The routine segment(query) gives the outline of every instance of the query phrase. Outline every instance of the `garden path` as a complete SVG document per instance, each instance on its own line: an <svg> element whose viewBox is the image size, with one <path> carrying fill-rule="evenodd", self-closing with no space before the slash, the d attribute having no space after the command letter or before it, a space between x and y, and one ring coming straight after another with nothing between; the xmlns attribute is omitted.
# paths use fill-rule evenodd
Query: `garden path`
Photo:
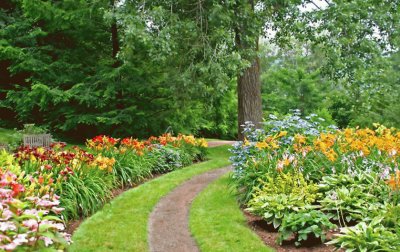
<svg viewBox="0 0 400 252"><path fill-rule="evenodd" d="M235 143L235 141L221 140L217 140L219 141L209 141L208 143L208 147L214 147L222 145L231 145Z"/></svg>
<svg viewBox="0 0 400 252"><path fill-rule="evenodd" d="M199 250L189 230L189 213L191 204L195 197L212 182L232 169L229 165L228 167L212 170L197 176L182 184L160 200L152 212L149 219L149 234L150 252L198 252ZM209 147L212 147L225 144L233 144L233 141L213 141L209 143Z"/></svg>

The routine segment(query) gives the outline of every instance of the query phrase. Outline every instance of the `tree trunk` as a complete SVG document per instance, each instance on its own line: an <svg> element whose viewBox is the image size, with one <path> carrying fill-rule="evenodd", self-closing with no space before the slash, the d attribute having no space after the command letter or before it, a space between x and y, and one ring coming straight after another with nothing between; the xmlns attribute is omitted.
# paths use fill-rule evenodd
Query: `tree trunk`
<svg viewBox="0 0 400 252"><path fill-rule="evenodd" d="M260 123L262 120L262 107L260 73L260 67L259 60L257 57L249 68L245 69L244 73L238 77L237 85L238 101L238 136L239 140L243 140L244 137L242 133L243 128L242 125L247 121L253 122L258 129L261 125Z"/></svg>
<svg viewBox="0 0 400 252"><path fill-rule="evenodd" d="M260 70L260 64L258 56L248 56L248 61L251 62L251 66L244 70L237 78L238 108L238 139L243 141L244 137L242 133L243 129L242 125L244 125L246 121L250 121L258 128L260 128L262 120L262 104L261 93ZM241 51L247 51L250 49L256 52L258 51L258 36L254 33L249 33L248 20L241 22L234 28L235 32L235 42L236 50ZM236 16L247 16L240 13L245 9L238 4L235 9ZM252 11L254 11L255 5L253 0L249 0L246 4L250 5ZM253 37L254 41L249 41L246 37Z"/></svg>

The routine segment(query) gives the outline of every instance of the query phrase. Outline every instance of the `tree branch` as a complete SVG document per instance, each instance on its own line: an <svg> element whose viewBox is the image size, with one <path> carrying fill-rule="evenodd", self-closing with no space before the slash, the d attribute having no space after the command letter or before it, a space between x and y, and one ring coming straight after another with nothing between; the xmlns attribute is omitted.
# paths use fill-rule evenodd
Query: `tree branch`
<svg viewBox="0 0 400 252"><path fill-rule="evenodd" d="M323 10L315 3L313 2L315 1L310 0L309 3L313 4L315 7L321 11Z"/></svg>

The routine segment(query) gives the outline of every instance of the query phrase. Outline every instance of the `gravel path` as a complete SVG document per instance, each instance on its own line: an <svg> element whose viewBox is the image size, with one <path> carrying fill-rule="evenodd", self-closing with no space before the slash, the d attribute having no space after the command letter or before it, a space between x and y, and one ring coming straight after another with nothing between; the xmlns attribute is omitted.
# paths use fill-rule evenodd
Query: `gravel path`
<svg viewBox="0 0 400 252"><path fill-rule="evenodd" d="M216 141L209 141L208 143L208 147L214 147L222 145L231 145L235 143L237 141L235 141L220 140Z"/></svg>
<svg viewBox="0 0 400 252"><path fill-rule="evenodd" d="M231 170L231 167L226 167L206 172L194 177L188 181L182 184L160 200L151 214L148 225L149 225L149 234L150 252L197 252L199 250L194 240L191 235L189 228L189 211L192 202L199 192L201 192L207 185L227 172Z"/></svg>

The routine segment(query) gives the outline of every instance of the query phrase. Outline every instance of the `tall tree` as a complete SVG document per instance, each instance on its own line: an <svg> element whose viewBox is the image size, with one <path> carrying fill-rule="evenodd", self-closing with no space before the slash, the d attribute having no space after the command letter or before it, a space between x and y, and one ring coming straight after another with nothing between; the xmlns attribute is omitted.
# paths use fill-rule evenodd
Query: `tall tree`
<svg viewBox="0 0 400 252"><path fill-rule="evenodd" d="M237 80L238 106L238 126L239 130L238 135L239 139L243 139L242 131L240 130L242 125L248 120L257 124L261 123L262 119L261 89L260 72L260 61L258 56L250 55L247 59L250 63L248 67L238 74ZM255 7L255 1L249 0L247 5L245 4L235 6L234 14L238 17L245 17L241 20L237 22L234 28L235 38L235 46L237 51L253 50L253 51L258 52L258 48L259 38L257 30L252 30L251 23L252 20L248 20L246 17L250 16L254 15Z"/></svg>
<svg viewBox="0 0 400 252"><path fill-rule="evenodd" d="M213 49L204 50L204 55L190 56L191 65L201 62L216 62L221 65L236 64L231 70L235 70L237 74L238 106L238 124L242 125L246 120L250 120L257 124L261 121L262 109L261 104L258 53L258 40L260 35L266 36L269 41L288 45L294 36L298 40L320 46L328 59L324 71L330 78L356 84L354 80L357 70L373 63L373 58L382 57L382 50L387 49L394 50L398 45L399 1L354 0L350 1L332 0L321 1L305 0L278 1L248 0L218 1L151 1L147 6L146 19L155 20L150 10L163 9L170 13L170 18L164 16L164 21L170 28L173 19L173 26L185 31L175 38L170 35L169 39L196 46L194 39L201 41L208 47ZM157 29L160 33L167 26L157 25ZM143 6L142 1L129 1ZM272 30L276 34L272 37L267 36ZM215 60L215 52L219 53L219 60ZM233 73L225 71L228 76ZM224 60L230 60L229 64ZM239 138L241 136L239 127Z"/></svg>
<svg viewBox="0 0 400 252"><path fill-rule="evenodd" d="M237 117L239 126L249 119L257 124L262 120L258 54L258 41L262 35L266 41L289 45L293 37L298 41L316 45L323 51L326 58L322 72L339 83L347 83L351 86L365 87L366 78L359 74L375 63L375 59L392 54L399 47L399 0L333 0L320 1L304 0L228 0L224 1L206 0L148 0L92 0L78 1L6 0L1 2L0 17L0 72L5 74L7 83L1 86L0 95L7 94L5 101L0 102L3 110L16 114L20 122L29 120L48 125L57 131L88 135L102 132L143 135L162 132L171 126L177 130L195 131L209 128L211 124L206 121L225 119L224 128L237 128L233 124ZM226 97L232 97L232 85L235 81L238 94L238 116L221 117L222 109L215 109L216 106L231 106L237 100L228 101ZM353 88L356 95L362 96L361 89Z"/></svg>

